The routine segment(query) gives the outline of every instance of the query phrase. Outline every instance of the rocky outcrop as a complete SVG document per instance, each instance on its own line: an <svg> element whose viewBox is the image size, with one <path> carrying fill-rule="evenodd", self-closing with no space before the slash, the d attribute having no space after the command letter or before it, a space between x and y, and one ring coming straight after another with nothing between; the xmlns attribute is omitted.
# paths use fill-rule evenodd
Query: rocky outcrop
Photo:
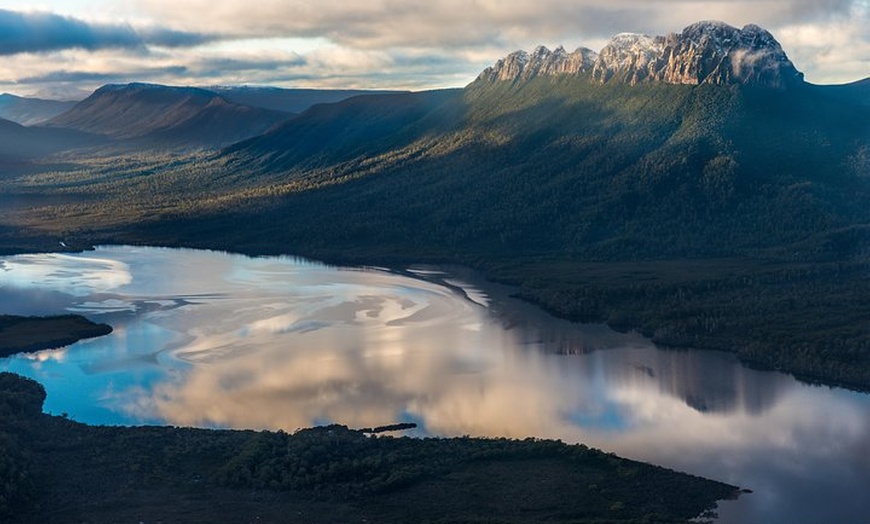
<svg viewBox="0 0 870 524"><path fill-rule="evenodd" d="M622 33L615 36L601 51L593 67L592 74L593 78L602 82L606 82L614 79L618 81L633 84L656 77L656 65L661 56L663 39L659 37L653 38L646 35L627 33Z"/></svg>
<svg viewBox="0 0 870 524"><path fill-rule="evenodd" d="M486 69L479 75L478 79L490 82L527 80L534 77L542 76L577 75L591 71L597 57L595 52L587 48L579 48L570 54L561 46L552 51L543 46L539 46L531 54L524 51L517 51L500 60L493 66Z"/></svg>
<svg viewBox="0 0 870 524"><path fill-rule="evenodd" d="M748 25L740 29L721 22L699 22L685 28L682 32L656 37L631 33L618 34L597 54L583 47L568 55L561 47L552 52L540 46L532 54L517 51L484 71L477 79L491 82L524 80L538 76L574 75L589 73L593 80L601 83L618 82L634 85L646 82L699 85L704 84L724 85L737 84L780 89L803 83L803 76L794 66L772 34L756 25Z"/></svg>

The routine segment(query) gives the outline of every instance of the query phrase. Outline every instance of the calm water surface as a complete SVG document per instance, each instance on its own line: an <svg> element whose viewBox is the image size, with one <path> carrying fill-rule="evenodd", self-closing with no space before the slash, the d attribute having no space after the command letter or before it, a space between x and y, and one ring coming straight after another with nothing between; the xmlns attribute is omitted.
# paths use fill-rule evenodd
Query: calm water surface
<svg viewBox="0 0 870 524"><path fill-rule="evenodd" d="M33 255L0 258L0 313L27 314L80 313L115 326L114 334L52 351L0 359L0 368L36 378L47 387L46 410L92 424L164 424L235 428L295 429L334 421L357 428L411 420L421 425L418 434L556 438L591 445L629 457L729 482L755 491L737 501L719 504L722 523L867 522L870 503L870 395L803 384L786 375L746 369L723 353L661 351L639 336L618 334L600 326L577 325L554 319L534 308L510 299L503 288L473 284L474 277L418 268L401 275L375 269L338 269L295 258L255 258L204 251L104 246L90 253Z"/></svg>

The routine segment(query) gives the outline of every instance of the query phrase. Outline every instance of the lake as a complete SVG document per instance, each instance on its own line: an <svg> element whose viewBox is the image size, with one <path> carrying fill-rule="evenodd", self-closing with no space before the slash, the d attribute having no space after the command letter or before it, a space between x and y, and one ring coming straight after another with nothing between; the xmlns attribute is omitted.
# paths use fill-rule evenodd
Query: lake
<svg viewBox="0 0 870 524"><path fill-rule="evenodd" d="M112 325L115 333L60 349L0 359L0 369L32 377L47 387L46 411L91 424L161 424L223 428L294 429L334 422L358 428L410 421L420 425L411 435L538 437L583 443L632 458L732 483L754 491L737 501L720 503L720 523L803 523L867 521L870 502L870 395L802 383L787 375L744 368L729 353L662 350L636 334L619 334L603 326L575 324L553 318L534 307L510 298L510 289L486 283L464 270L415 267L399 270L337 268L293 257L250 257L207 251L115 246L78 254L24 255L0 258L0 313L34 315L75 312Z"/></svg>

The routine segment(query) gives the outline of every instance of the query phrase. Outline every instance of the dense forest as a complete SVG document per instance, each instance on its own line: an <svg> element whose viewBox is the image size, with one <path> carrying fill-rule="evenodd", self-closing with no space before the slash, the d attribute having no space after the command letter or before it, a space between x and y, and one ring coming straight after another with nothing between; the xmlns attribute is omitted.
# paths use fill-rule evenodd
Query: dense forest
<svg viewBox="0 0 870 524"><path fill-rule="evenodd" d="M126 522L288 522L288 518L308 522L468 522L683 523L715 507L715 501L737 496L735 487L620 458L582 445L567 445L557 441L456 438L450 439L418 439L369 435L341 426L329 426L288 433L157 427L93 427L41 413L45 392L37 382L9 373L0 373L0 520L9 523Z"/></svg>

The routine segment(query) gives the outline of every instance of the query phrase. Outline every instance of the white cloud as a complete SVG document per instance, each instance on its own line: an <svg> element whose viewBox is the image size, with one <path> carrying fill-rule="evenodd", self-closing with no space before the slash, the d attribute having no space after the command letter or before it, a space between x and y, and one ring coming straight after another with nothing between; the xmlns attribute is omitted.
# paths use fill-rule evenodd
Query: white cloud
<svg viewBox="0 0 870 524"><path fill-rule="evenodd" d="M776 35L796 66L805 72L808 80L820 83L830 83L851 81L867 77L870 73L870 8L867 3L856 2L850 11L848 17L837 17L818 23L806 22L782 26Z"/></svg>

